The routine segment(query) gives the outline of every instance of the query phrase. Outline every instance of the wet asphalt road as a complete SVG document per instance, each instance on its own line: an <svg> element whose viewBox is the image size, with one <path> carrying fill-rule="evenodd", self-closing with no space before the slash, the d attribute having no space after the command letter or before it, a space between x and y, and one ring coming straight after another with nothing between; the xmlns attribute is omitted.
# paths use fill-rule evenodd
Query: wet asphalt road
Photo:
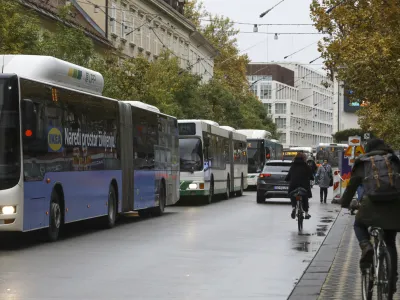
<svg viewBox="0 0 400 300"><path fill-rule="evenodd" d="M229 299L286 299L319 247L340 209L332 204L321 205L315 196L311 204L312 219L305 220L303 235L298 234L296 221L290 218L290 205L277 203L256 204L254 192L247 192L243 196L205 206L178 206L168 208L166 214L159 218L143 219L133 216L122 220L116 228L109 230L99 230L96 223L86 222L68 226L66 236L56 243L51 244L38 241L36 233L1 238L0 249L0 300L95 299L175 299L206 300ZM318 189L312 192L317 195Z"/></svg>

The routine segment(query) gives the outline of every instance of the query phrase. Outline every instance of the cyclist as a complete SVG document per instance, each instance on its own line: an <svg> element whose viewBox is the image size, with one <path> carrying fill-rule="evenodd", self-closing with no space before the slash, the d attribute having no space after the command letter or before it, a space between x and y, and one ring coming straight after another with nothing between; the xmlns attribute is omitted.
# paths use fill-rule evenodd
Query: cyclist
<svg viewBox="0 0 400 300"><path fill-rule="evenodd" d="M398 275L397 270L397 261L396 236L397 232L400 228L400 199L397 195L394 200L384 196L381 197L382 201L372 200L368 193L367 184L372 174L369 174L370 170L371 158L377 155L383 156L389 154L394 154L393 150L380 139L371 139L366 146L366 154L357 159L353 167L350 180L341 200L342 207L348 208L358 187L362 184L364 188L363 197L358 211L355 218L354 231L362 251L360 262L361 269L365 269L369 267L373 260L373 248L368 231L369 226L381 227L384 231L385 242L391 257L393 274L393 292L396 292L396 284ZM383 166L389 166L397 172L400 170L400 161L398 157L394 155L387 162L383 161ZM389 177L379 177L382 185L386 179ZM373 182L377 181L375 177L372 177ZM383 174L379 171L379 175Z"/></svg>
<svg viewBox="0 0 400 300"><path fill-rule="evenodd" d="M305 213L305 219L308 219L312 216L308 213L309 209L309 200L312 196L310 184L310 180L314 180L311 168L307 165L306 160L306 156L302 152L298 152L285 179L285 181L289 181L289 188L288 192L289 194L296 189L300 187L308 191L308 195L304 196L302 200L303 205L303 209ZM295 197L291 197L292 210L291 217L293 219L295 219L296 209L296 201Z"/></svg>

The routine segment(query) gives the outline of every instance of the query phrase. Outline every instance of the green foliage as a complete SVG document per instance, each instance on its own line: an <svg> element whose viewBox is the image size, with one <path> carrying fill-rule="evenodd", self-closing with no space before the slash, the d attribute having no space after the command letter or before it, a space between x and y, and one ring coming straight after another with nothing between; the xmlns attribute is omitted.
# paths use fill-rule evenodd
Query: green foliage
<svg viewBox="0 0 400 300"><path fill-rule="evenodd" d="M36 53L39 42L40 32L40 27L37 18L33 15L31 11L26 8L22 8L16 1L0 0L0 53L15 54L31 54Z"/></svg>
<svg viewBox="0 0 400 300"><path fill-rule="evenodd" d="M347 142L349 137L352 136L361 136L362 140L364 136L364 133L368 132L358 128L352 128L348 129L336 132L333 136L335 142L338 143L345 141ZM373 134L370 135L373 136Z"/></svg>
<svg viewBox="0 0 400 300"><path fill-rule="evenodd" d="M311 7L311 16L318 30L327 32L330 37L325 37L319 45L319 50L331 75L335 74L349 86L354 92L352 101L366 101L369 105L361 109L359 113L361 127L365 130L373 130L378 137L383 137L391 143L400 146L397 129L393 124L398 124L400 120L398 112L400 89L400 70L399 66L400 56L400 7L397 0L346 1L332 0L317 1L313 0ZM340 3L340 5L327 14L326 9Z"/></svg>

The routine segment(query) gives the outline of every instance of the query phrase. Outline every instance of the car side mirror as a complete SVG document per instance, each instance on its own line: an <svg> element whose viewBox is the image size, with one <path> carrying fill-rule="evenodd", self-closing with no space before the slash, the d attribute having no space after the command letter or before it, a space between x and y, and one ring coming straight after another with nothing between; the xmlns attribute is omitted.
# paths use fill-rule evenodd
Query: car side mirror
<svg viewBox="0 0 400 300"><path fill-rule="evenodd" d="M21 103L21 107L22 113L21 112L22 120L23 138L28 141L35 140L36 136L37 112L33 101L29 99L23 99Z"/></svg>

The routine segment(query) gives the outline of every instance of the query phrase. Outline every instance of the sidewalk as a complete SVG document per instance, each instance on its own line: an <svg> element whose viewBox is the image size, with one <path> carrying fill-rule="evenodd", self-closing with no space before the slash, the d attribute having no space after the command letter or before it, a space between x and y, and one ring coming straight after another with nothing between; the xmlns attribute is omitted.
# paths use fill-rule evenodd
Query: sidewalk
<svg viewBox="0 0 400 300"><path fill-rule="evenodd" d="M361 276L359 266L360 250L353 229L354 216L350 216L347 209L342 209L332 228L320 249L287 300L316 300L345 299L361 299ZM400 295L398 293L394 296L394 300L400 299ZM398 283L398 292L400 290Z"/></svg>

